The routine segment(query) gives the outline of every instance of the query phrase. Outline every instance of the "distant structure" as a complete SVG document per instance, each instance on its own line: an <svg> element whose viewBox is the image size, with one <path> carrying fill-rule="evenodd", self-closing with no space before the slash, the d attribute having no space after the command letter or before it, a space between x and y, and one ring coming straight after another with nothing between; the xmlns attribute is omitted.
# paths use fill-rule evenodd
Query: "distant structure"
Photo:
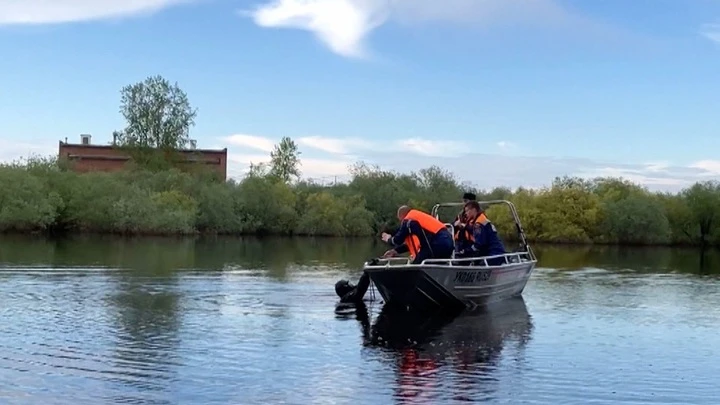
<svg viewBox="0 0 720 405"><path fill-rule="evenodd" d="M115 145L116 139L113 139L113 145L92 145L90 134L80 134L81 142L77 144L68 143L67 139L59 141L59 158L68 160L73 171L80 172L90 172L95 171L114 172L123 170L126 163L131 160L131 157ZM220 150L196 149L197 142L191 139L190 144L191 148L177 151L185 158L181 163L192 164L202 164L211 166L217 173L224 182L227 176L227 148Z"/></svg>

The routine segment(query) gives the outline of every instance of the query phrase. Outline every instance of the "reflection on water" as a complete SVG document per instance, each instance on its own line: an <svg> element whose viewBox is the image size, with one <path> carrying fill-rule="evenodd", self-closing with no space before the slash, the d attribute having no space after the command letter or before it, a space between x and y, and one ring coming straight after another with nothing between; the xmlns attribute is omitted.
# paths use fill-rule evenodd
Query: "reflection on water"
<svg viewBox="0 0 720 405"><path fill-rule="evenodd" d="M720 254L709 250L704 257L692 249L538 246L539 264L520 299L496 303L489 310L451 316L424 317L379 306L379 302L339 308L333 285L340 278L358 279L363 261L382 252L385 247L369 239L233 238L144 238L80 237L57 240L31 237L0 237L0 404L103 404L107 403L194 404L454 404L458 403L619 404L716 404L720 389L715 381L720 371L720 305Z"/></svg>
<svg viewBox="0 0 720 405"><path fill-rule="evenodd" d="M173 283L169 280L160 285L144 284L132 278L128 280L118 280L118 291L108 297L109 304L117 308L114 325L115 333L115 343L112 355L115 370L128 370L121 373L123 377L112 381L129 386L127 390L119 388L120 393L112 397L113 402L126 403L142 403L163 404L168 402L162 398L167 395L168 382L177 378L176 370L181 363L177 351L179 342L180 316L179 303L180 295L173 291Z"/></svg>
<svg viewBox="0 0 720 405"><path fill-rule="evenodd" d="M356 307L351 304L340 304L335 311L339 319L353 317L361 324L364 345L374 349L378 357L396 372L396 379L394 396L398 403L407 404L459 401L474 402L494 399L498 379L494 375L500 366L501 354L511 346L512 356L519 360L530 339L533 325L523 298L519 297L482 309L457 315L438 313L431 315L407 311L401 308L384 306L372 324L367 306L363 303Z"/></svg>

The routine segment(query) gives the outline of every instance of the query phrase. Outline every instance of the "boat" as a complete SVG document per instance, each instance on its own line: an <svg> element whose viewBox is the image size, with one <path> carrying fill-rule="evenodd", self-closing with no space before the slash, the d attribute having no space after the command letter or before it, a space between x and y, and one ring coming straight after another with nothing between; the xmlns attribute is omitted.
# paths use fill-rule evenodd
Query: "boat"
<svg viewBox="0 0 720 405"><path fill-rule="evenodd" d="M409 257L376 258L364 263L363 270L368 273L371 281L387 304L402 306L409 310L466 309L474 309L492 303L521 295L537 263L537 259L527 240L515 207L510 201L504 200L478 201L484 207L502 204L507 205L515 222L515 226L520 244L514 251L500 255L484 257L460 258L436 259L427 259L419 264L412 264ZM440 208L462 207L465 203L452 202L435 204L430 214L439 220ZM502 263L498 265L489 265L488 260L502 257ZM454 234L454 227L452 223L444 223L449 231Z"/></svg>

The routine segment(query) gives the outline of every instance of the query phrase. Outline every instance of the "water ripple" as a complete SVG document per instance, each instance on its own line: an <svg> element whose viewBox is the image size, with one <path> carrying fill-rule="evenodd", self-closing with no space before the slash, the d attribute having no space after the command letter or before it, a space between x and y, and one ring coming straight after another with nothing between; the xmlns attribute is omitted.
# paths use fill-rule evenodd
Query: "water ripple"
<svg viewBox="0 0 720 405"><path fill-rule="evenodd" d="M522 299L501 303L490 309L452 319L441 317L419 318L374 304L338 307L332 284L349 273L344 265L291 264L284 271L246 269L236 266L207 270L190 268L170 275L156 276L115 268L1 266L0 271L0 319L0 404L38 403L207 404L326 404L391 403L412 404L499 403L556 404L600 403L627 404L715 404L720 391L713 382L719 372L720 340L716 334L720 316L720 280L675 273L655 275L620 269L539 270L533 277Z"/></svg>

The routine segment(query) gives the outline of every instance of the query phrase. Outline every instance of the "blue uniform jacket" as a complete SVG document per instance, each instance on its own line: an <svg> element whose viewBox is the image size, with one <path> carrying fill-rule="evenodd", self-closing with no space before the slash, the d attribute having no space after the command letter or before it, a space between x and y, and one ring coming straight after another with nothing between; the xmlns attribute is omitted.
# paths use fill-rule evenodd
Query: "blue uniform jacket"
<svg viewBox="0 0 720 405"><path fill-rule="evenodd" d="M389 244L393 246L397 253L403 253L408 251L408 248L405 244L405 240L408 235L412 234L418 237L420 244L417 248L428 248L428 242L431 244L443 244L452 245L452 235L448 232L440 232L437 234L430 233L424 230L417 221L406 219L402 221L398 230L388 241Z"/></svg>
<svg viewBox="0 0 720 405"><path fill-rule="evenodd" d="M474 241L470 249L475 252L474 256L492 256L505 254L505 249L494 225L489 220L483 224L475 222L472 230Z"/></svg>
<svg viewBox="0 0 720 405"><path fill-rule="evenodd" d="M475 257L500 255L506 253L504 247L503 243L499 236L495 227L490 221L483 223L477 222L473 224L471 229L474 242L465 238L461 238L458 243L456 256L463 257Z"/></svg>

